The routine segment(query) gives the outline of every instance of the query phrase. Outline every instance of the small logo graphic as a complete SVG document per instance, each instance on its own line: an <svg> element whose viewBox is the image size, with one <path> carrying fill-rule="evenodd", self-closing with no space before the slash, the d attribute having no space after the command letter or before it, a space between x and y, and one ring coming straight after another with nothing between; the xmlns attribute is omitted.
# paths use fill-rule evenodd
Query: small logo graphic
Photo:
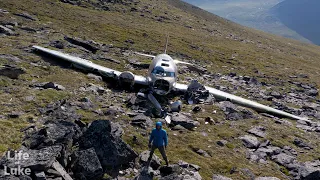
<svg viewBox="0 0 320 180"><path fill-rule="evenodd" d="M23 153L23 151L22 150L18 151L14 151L13 155L11 151L8 151L5 155L8 161L13 162L17 166L12 167L8 167L6 164L4 167L4 175L7 176L13 175L18 176L27 175L31 175L31 170L32 169L28 168L21 167L20 163L29 159L30 157L28 153Z"/></svg>

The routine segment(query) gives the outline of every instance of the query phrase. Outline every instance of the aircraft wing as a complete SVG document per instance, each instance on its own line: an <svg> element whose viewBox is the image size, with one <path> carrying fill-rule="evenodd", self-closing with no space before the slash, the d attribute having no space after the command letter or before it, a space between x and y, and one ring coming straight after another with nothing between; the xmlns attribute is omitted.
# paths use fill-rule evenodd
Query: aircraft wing
<svg viewBox="0 0 320 180"><path fill-rule="evenodd" d="M173 60L175 64L180 64L193 65L193 64L186 62L181 61L176 59Z"/></svg>
<svg viewBox="0 0 320 180"><path fill-rule="evenodd" d="M41 52L63 60L71 62L74 66L83 68L84 69L94 72L98 72L103 76L108 77L117 78L123 73L119 71L118 71L99 65L87 60L77 57L72 56L58 51L38 46L33 46L33 48ZM135 83L141 84L144 85L148 85L148 81L146 77L141 76L137 75L133 75Z"/></svg>
<svg viewBox="0 0 320 180"><path fill-rule="evenodd" d="M259 112L262 112L289 118L297 120L306 120L306 118L304 118L273 108L253 101L236 96L207 86L204 87L209 91L209 93L213 95L216 99L224 101L228 101L247 107L254 109ZM176 90L185 92L188 88L188 85L177 83L176 82L175 88Z"/></svg>

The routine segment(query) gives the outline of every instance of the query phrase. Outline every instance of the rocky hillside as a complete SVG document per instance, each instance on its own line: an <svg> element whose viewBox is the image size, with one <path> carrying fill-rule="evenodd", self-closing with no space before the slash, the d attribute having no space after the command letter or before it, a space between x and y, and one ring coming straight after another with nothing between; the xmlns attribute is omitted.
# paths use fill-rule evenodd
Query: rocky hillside
<svg viewBox="0 0 320 180"><path fill-rule="evenodd" d="M224 177L235 179L264 179L261 177L273 177L281 179L319 179L320 163L319 158L320 106L319 93L320 51L319 47L267 34L240 26L183 2L175 0L116 0L112 1L62 0L1 0L0 5L0 66L0 153L10 150L21 150L31 155L28 160L19 162L21 166L32 170L32 174L25 179L36 178L58 179L70 177L76 179L153 179L220 179ZM148 171L144 168L146 156L148 156L148 136L156 121L164 121L153 114L154 110L149 102L136 96L141 87L128 88L119 86L117 81L74 69L70 65L51 57L46 57L34 51L30 46L39 45L91 60L95 63L123 71L131 71L137 74L146 74L149 60L134 55L134 51L156 54L163 52L167 32L170 36L169 53L173 56L195 64L195 67L179 66L179 82L188 84L193 79L221 90L245 97L297 115L310 117L308 121L295 121L288 119L281 119L268 114L260 114L250 109L241 107L229 102L217 102L211 96L196 100L200 104L188 104L184 94L173 94L167 97L157 97L163 106L174 100L182 100L184 105L181 113L170 113L172 124L164 126L169 135L169 145L167 149L170 164L167 168L155 156L151 167ZM0 178L2 178L6 167L15 168L18 162L5 156L0 161ZM41 153L47 156L36 156Z"/></svg>

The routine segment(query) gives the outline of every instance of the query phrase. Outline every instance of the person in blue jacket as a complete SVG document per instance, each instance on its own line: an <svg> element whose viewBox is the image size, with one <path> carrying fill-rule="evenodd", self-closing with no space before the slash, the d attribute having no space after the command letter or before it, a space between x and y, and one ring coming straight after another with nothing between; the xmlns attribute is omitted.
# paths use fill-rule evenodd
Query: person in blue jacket
<svg viewBox="0 0 320 180"><path fill-rule="evenodd" d="M165 150L168 144L168 140L167 133L163 128L162 130L162 124L161 122L157 122L156 124L156 128L153 129L150 135L149 141L149 145L148 146L151 150L150 149L150 154L148 160L148 168L150 165L150 163L155 150L158 148L162 156L165 161L167 166L168 166L168 161Z"/></svg>

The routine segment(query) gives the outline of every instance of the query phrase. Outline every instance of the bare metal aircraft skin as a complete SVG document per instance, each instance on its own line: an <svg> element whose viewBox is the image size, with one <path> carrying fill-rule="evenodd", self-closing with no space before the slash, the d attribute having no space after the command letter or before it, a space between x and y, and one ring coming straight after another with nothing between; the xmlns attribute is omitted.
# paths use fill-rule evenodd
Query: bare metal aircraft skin
<svg viewBox="0 0 320 180"><path fill-rule="evenodd" d="M81 69L85 69L90 71L97 72L103 76L109 77L116 78L128 83L145 85L150 87L151 89L150 93L143 95L147 98L152 102L159 111L163 111L161 106L152 94L155 93L159 95L166 95L173 91L187 91L188 85L177 83L177 77L178 73L177 68L177 64L181 63L184 64L191 64L177 60L175 60L167 54L161 54L156 56L139 53L136 54L153 58L152 62L149 67L148 73L146 77L142 76L136 75L130 72L122 72L118 71L99 65L95 64L90 61L77 57L72 56L61 52L38 46L32 46L37 50L63 60L69 61L73 66ZM216 89L214 88L205 86L206 89L216 98L220 100L227 100L240 105L254 109L260 112L263 112L283 117L299 120L303 120L307 119L279 110L263 105L259 103L236 96ZM175 108L179 110L181 109L181 103L174 103Z"/></svg>

